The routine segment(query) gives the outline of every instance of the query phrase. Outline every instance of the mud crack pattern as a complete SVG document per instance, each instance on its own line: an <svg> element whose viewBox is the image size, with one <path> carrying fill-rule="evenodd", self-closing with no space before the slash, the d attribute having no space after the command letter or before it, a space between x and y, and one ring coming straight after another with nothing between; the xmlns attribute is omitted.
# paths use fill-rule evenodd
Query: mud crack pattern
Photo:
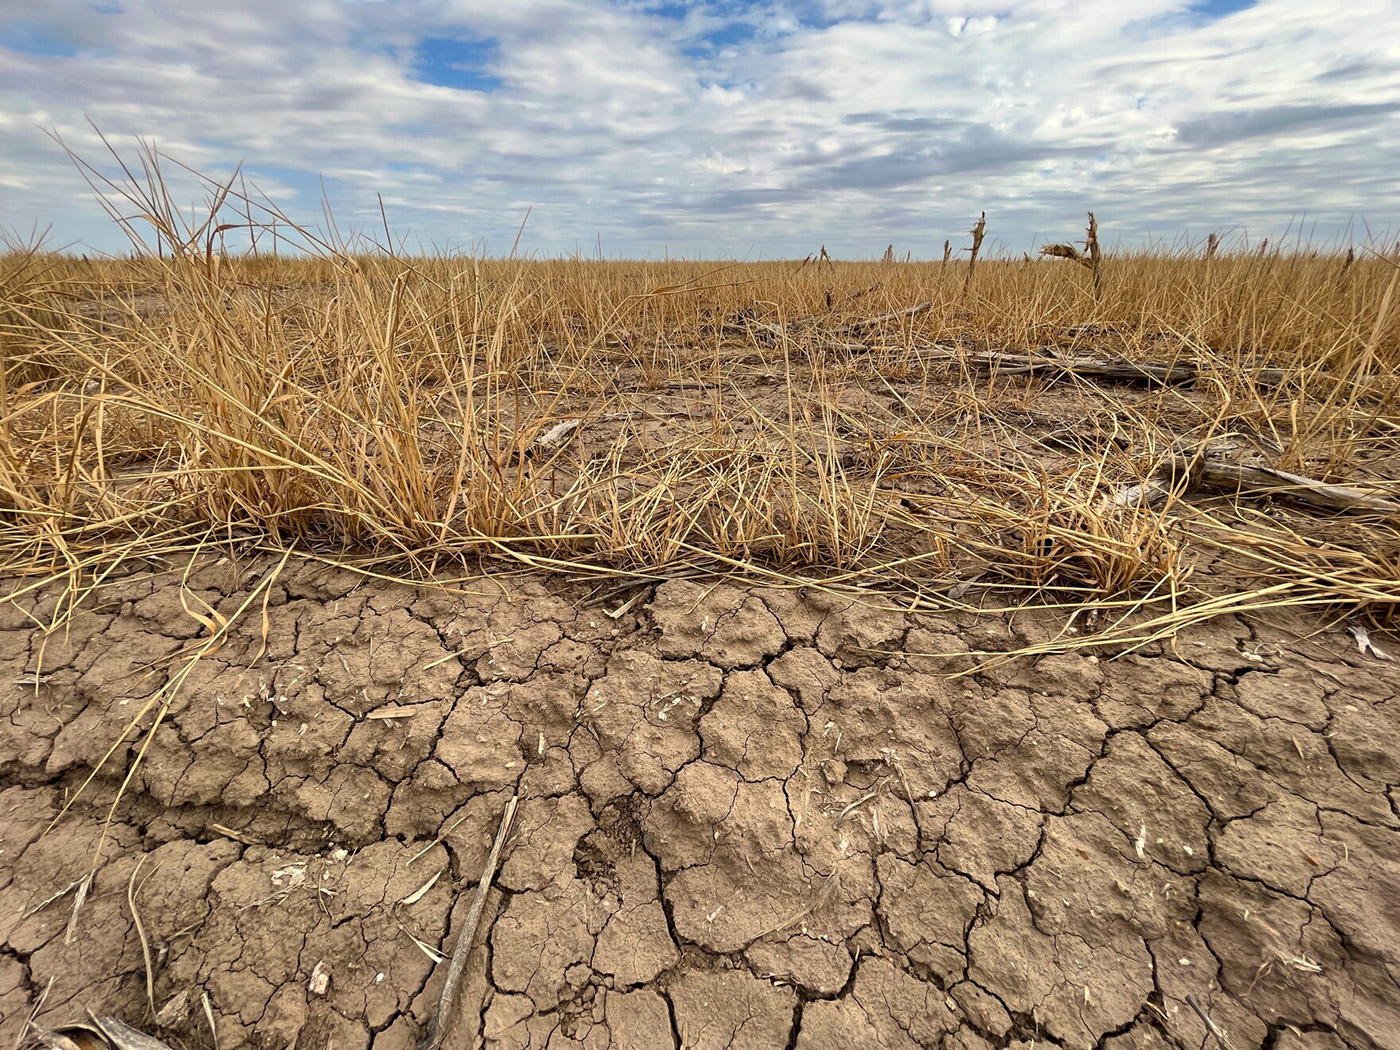
<svg viewBox="0 0 1400 1050"><path fill-rule="evenodd" d="M200 1002L207 994L221 1047L409 1048L422 1036L462 923L506 799L520 793L518 821L466 971L463 1012L448 1045L502 1048L989 1048L1315 1050L1400 1046L1400 812L1397 808L1398 671L1357 654L1341 631L1299 621L1226 619L1133 654L1055 654L967 674L972 656L1041 642L1063 626L1059 615L911 615L849 596L669 581L628 603L595 604L578 583L478 580L452 595L372 583L342 570L310 565L285 570L269 597L267 652L258 622L240 625L179 689L118 809L92 888L70 932L74 881L87 872L133 741L54 830L43 831L169 673L173 657L205 628L185 613L179 574L134 574L107 587L64 631L44 632L61 596L28 593L0 610L0 1043L10 1045L41 995L40 1020L58 1024L94 1007L193 1048L214 1043ZM265 566L210 561L184 582L204 603L231 614ZM145 957L126 899L130 882L151 953L158 1024L147 1001ZM324 995L309 989L317 968L331 977Z"/></svg>

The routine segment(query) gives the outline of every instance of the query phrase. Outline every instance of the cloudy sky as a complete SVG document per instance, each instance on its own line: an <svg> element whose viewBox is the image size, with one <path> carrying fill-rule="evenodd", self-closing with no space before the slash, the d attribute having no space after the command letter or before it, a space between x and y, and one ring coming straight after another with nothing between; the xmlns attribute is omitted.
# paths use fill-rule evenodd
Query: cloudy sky
<svg viewBox="0 0 1400 1050"><path fill-rule="evenodd" d="M127 153L137 135L199 171L222 176L242 161L248 178L293 216L319 222L323 187L343 228L377 228L381 193L393 225L429 246L508 251L527 208L532 209L520 246L537 254L739 257L802 256L823 243L838 256L878 256L889 242L918 256L939 256L945 236L960 247L979 209L1005 252L1075 235L1093 207L1108 238L1126 245L1242 227L1254 238L1304 226L1319 242L1400 228L1400 23L1393 0L760 0L24 0L0 0L0 225L12 231L52 224L51 244L111 250L124 244L51 134L95 163L104 159L90 120Z"/></svg>

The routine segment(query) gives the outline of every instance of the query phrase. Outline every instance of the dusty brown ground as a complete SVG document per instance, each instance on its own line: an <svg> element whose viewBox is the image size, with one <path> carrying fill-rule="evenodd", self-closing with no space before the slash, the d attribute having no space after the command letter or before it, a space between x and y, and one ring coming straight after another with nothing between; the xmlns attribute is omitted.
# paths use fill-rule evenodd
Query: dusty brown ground
<svg viewBox="0 0 1400 1050"><path fill-rule="evenodd" d="M410 1047L422 1034L443 980L427 952L451 951L508 797L520 792L519 818L467 971L464 1018L446 1045L464 1047L864 1047L1271 1048L1400 1047L1400 707L1397 664L1361 656L1343 631L1308 621L1224 619L1133 655L1062 653L951 678L974 658L1044 640L1063 626L1064 614L908 615L840 596L673 581L643 592L596 597L581 583L480 579L455 596L374 583L339 569L288 566L270 592L267 653L256 614L189 674L123 799L92 890L69 933L74 893L54 896L87 871L120 773L102 777L50 833L43 830L204 627L182 607L178 572L132 577L104 589L67 631L46 636L25 616L51 617L56 594L0 605L0 1043L9 1047L44 989L41 1023L70 1021L92 1006L191 1048L213 1043L200 999L207 992L220 1047ZM188 588L227 615L267 565L224 562L196 570ZM145 855L133 894L152 959L159 1029L149 1013L142 945L127 900L132 871ZM307 991L316 968L332 977L326 996Z"/></svg>

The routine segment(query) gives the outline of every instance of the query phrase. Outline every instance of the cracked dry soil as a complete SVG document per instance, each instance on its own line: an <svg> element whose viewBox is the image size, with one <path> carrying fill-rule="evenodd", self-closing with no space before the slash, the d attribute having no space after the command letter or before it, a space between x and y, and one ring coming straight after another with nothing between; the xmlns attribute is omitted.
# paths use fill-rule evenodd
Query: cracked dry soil
<svg viewBox="0 0 1400 1050"><path fill-rule="evenodd" d="M1131 655L1072 653L1016 660L965 677L970 651L1008 651L1051 636L1064 612L994 616L902 613L831 594L668 581L614 617L577 582L478 580L459 595L372 583L341 569L288 566L270 592L266 654L257 615L191 670L122 799L95 880L70 934L71 884L88 870L129 750L48 834L43 831L203 628L182 609L179 574L132 576L107 588L66 632L39 632L59 596L37 594L0 610L0 1045L11 1045L45 988L39 1022L58 1025L92 1006L186 1047L409 1048L423 1035L445 975L429 954L452 949L508 797L520 793L518 819L469 961L451 1046L633 1048L1088 1047L1307 1050L1400 1046L1400 838L1397 665L1361 657L1341 631L1298 620L1222 620ZM260 573L210 561L186 582L210 606L232 613ZM147 1003L144 950L127 901L130 885L150 953L158 1024ZM314 972L331 975L324 995L309 990Z"/></svg>

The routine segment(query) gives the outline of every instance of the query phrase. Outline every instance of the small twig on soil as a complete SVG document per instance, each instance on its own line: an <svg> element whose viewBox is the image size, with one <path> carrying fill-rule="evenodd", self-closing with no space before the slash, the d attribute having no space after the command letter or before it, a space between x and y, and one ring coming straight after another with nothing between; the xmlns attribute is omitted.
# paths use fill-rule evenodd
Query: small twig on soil
<svg viewBox="0 0 1400 1050"><path fill-rule="evenodd" d="M446 956L414 935L404 926L402 922L398 922L399 929L417 946L434 965L441 963L445 960Z"/></svg>
<svg viewBox="0 0 1400 1050"><path fill-rule="evenodd" d="M55 902L68 893L78 889L84 880L78 878L67 885L31 907L22 914L21 918L26 919L36 914L49 905Z"/></svg>
<svg viewBox="0 0 1400 1050"><path fill-rule="evenodd" d="M425 883L417 890L411 893L398 902L402 905L412 905L422 898L435 884L441 876L446 867L440 869Z"/></svg>
<svg viewBox="0 0 1400 1050"><path fill-rule="evenodd" d="M1223 1050L1232 1050L1222 1031L1209 1016L1196 1002L1192 996L1188 994L1185 999L1200 1018L1207 1029L1216 1039Z"/></svg>
<svg viewBox="0 0 1400 1050"><path fill-rule="evenodd" d="M463 813L460 817L406 862L409 866L428 853L436 846L445 841L446 837L470 816L470 813Z"/></svg>
<svg viewBox="0 0 1400 1050"><path fill-rule="evenodd" d="M604 610L604 614L615 620L619 619L638 603L648 592L644 590L639 590L629 599L622 605L615 610Z"/></svg>
<svg viewBox="0 0 1400 1050"><path fill-rule="evenodd" d="M476 893L454 950L436 1012L430 1022L427 1033L419 1045L418 1050L435 1050L440 1044L444 1029L452 1020L455 1010L457 989L475 938L490 888L495 876L501 853L510 830L518 803L518 794L507 803L496 838L477 887Z"/></svg>

